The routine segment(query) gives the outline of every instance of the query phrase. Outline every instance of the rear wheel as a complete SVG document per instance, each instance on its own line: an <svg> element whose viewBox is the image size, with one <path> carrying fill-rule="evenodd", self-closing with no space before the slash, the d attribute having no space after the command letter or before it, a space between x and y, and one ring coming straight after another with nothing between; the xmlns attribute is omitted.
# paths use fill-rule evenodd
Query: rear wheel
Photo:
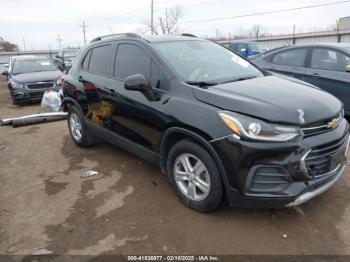
<svg viewBox="0 0 350 262"><path fill-rule="evenodd" d="M68 117L68 125L71 136L73 140L78 146L83 147L88 147L92 145L93 145L94 139L87 127L85 122L83 113L81 112L77 106L74 105L69 108Z"/></svg>
<svg viewBox="0 0 350 262"><path fill-rule="evenodd" d="M201 146L189 140L183 140L174 145L169 151L167 165L167 171L169 178L181 201L186 205L198 211L207 212L215 210L220 204L222 200L223 194L222 184L216 164L210 154Z"/></svg>

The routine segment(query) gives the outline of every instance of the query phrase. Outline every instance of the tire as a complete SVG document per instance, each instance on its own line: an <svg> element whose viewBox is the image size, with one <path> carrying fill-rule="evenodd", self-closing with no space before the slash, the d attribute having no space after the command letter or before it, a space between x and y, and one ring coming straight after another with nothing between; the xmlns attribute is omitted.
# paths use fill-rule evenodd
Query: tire
<svg viewBox="0 0 350 262"><path fill-rule="evenodd" d="M20 102L17 101L14 97L10 89L10 95L12 104L15 105L21 105Z"/></svg>
<svg viewBox="0 0 350 262"><path fill-rule="evenodd" d="M75 105L74 105L69 108L68 115L68 119L67 119L69 131L72 138L76 145L80 147L89 147L93 145L94 143L94 138L91 133L88 129L84 119L84 116L81 110ZM80 124L80 132L78 133L78 128L77 124ZM74 125L76 125L76 129L73 128Z"/></svg>
<svg viewBox="0 0 350 262"><path fill-rule="evenodd" d="M214 160L208 152L201 146L189 140L182 140L174 145L169 151L167 159L167 173L171 183L182 203L197 211L204 212L209 212L218 208L222 202L223 196L223 187L219 172ZM194 172L186 172L183 163L188 163L183 159L188 159L192 168L194 168ZM198 185L205 190L202 191ZM195 185L195 189L193 191L193 185ZM196 164L198 164L198 168L196 168ZM186 184L187 186L187 194L186 191ZM204 188L203 185L207 185ZM203 168L204 165L205 171Z"/></svg>

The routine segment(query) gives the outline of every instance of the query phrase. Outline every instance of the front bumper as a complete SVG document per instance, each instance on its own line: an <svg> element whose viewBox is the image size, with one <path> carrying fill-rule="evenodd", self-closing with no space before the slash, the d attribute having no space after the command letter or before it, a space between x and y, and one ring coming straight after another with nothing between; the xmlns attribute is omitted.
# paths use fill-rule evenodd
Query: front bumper
<svg viewBox="0 0 350 262"><path fill-rule="evenodd" d="M211 141L212 145L219 156L226 172L224 180L226 192L230 205L238 207L273 208L299 205L322 193L335 184L342 174L345 167L346 159L345 155L349 145L349 125L345 119L336 129L325 133L305 138L295 142L282 143L250 142L236 139L230 136L222 139ZM326 168L330 168L326 173Z"/></svg>
<svg viewBox="0 0 350 262"><path fill-rule="evenodd" d="M37 89L17 88L12 88L10 91L13 98L15 102L20 103L32 102L41 101L42 98L45 91L49 89L47 88ZM61 86L55 86L50 88L51 90L58 91L60 90Z"/></svg>

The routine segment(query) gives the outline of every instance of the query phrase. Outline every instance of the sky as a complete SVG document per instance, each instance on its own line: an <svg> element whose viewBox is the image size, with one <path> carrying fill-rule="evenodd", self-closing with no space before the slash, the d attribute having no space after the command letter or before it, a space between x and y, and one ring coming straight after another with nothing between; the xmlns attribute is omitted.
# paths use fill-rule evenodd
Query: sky
<svg viewBox="0 0 350 262"><path fill-rule="evenodd" d="M58 49L59 45L57 40L59 35L61 40L61 47L84 45L83 35L81 25L83 21L87 24L86 33L87 42L96 36L113 33L128 32L144 33L146 24L150 19L150 6L151 0L10 0L0 0L0 36L9 41L16 43L23 51L25 43L26 50L37 50ZM350 15L350 2L329 6L273 14L230 19L208 22L191 22L191 21L223 17L229 17L260 12L271 11L340 1L338 0L252 0L154 0L154 14L155 20L164 14L166 8L177 6L182 7L184 14L181 18L178 26L181 32L192 33L199 36L214 37L217 32L222 36L232 35L251 30L254 25L259 24L265 33L273 34L292 33L294 23L298 32L306 32L310 30L321 30L335 24L338 18Z"/></svg>

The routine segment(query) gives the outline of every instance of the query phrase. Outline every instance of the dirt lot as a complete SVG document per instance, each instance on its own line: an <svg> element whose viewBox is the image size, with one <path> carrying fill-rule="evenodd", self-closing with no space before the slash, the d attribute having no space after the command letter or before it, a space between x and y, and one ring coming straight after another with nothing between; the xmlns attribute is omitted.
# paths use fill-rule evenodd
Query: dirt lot
<svg viewBox="0 0 350 262"><path fill-rule="evenodd" d="M208 214L200 214L180 204L170 187L165 176L155 167L119 149L105 143L100 143L89 149L82 149L75 146L69 136L65 120L58 122L17 128L7 127L0 127L0 254L30 254L41 249L45 249L58 254L194 254L350 254L350 196L349 167L339 182L327 192L301 207L276 210L251 210L231 208L222 208L216 212ZM5 82L0 80L0 117L18 116L41 111L39 105L20 107L11 105ZM97 170L99 175L81 179L80 175L86 170Z"/></svg>

